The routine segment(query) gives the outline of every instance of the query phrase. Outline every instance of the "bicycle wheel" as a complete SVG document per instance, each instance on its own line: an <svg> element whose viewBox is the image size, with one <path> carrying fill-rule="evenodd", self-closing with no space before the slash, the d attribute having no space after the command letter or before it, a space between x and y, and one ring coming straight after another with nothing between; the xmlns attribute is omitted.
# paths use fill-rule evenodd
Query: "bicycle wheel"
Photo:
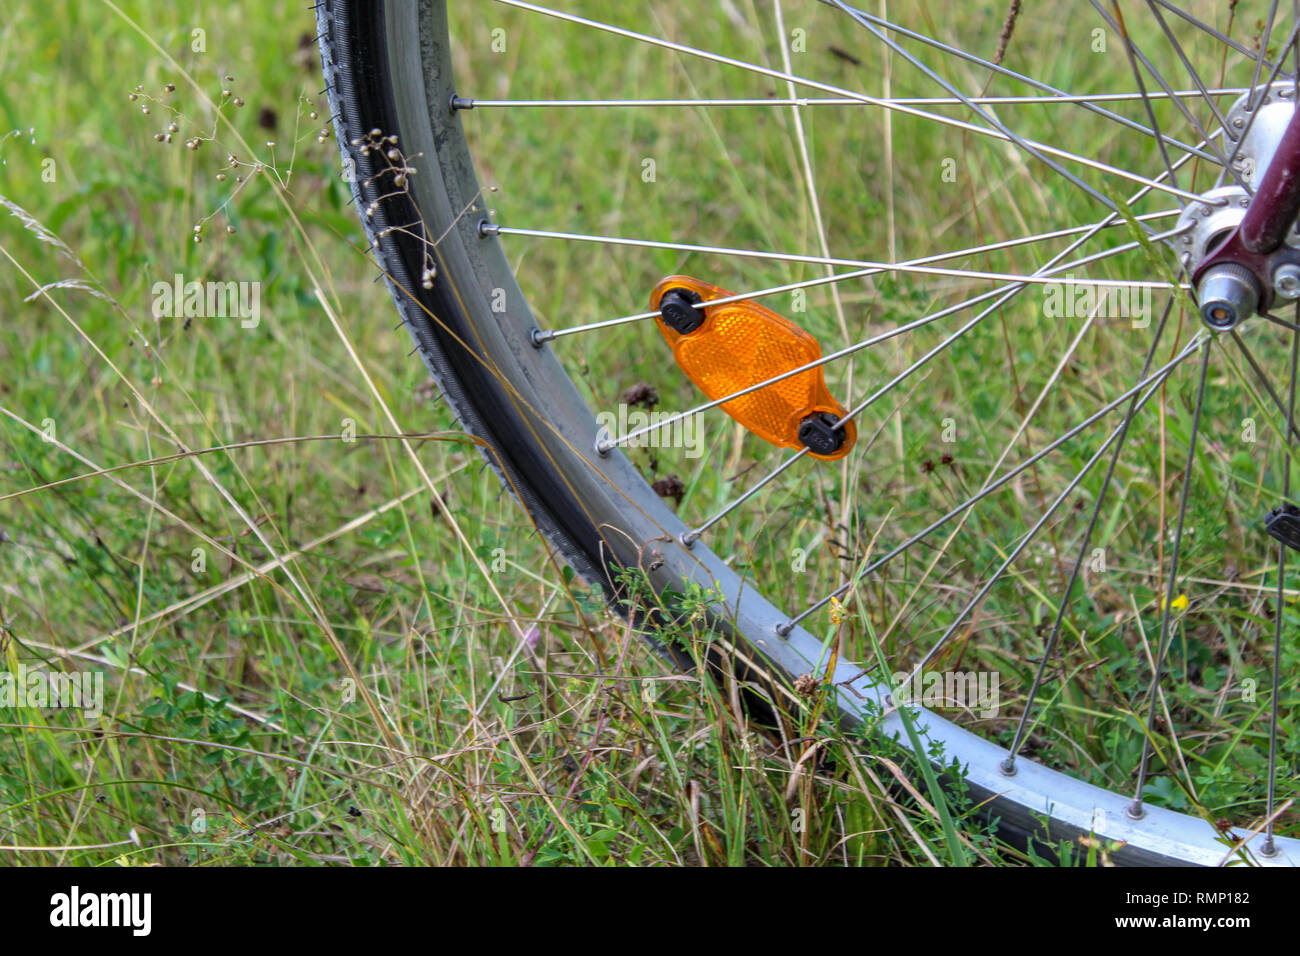
<svg viewBox="0 0 1300 956"><path fill-rule="evenodd" d="M462 85L447 3L322 0L317 7L325 79L344 161L370 245L415 346L466 430L484 440L494 467L563 559L618 602L630 568L659 593L708 589L712 625L733 656L786 685L833 667L833 701L843 721L902 735L898 705L925 703L920 676L966 647L1023 675L1029 687L981 733L918 706L925 746L1013 840L1054 842L1091 836L1112 843L1117 863L1300 862L1300 844L1286 835L1289 739L1279 727L1279 659L1261 663L1257 649L1283 649L1285 544L1204 523L1191 547L1190 489L1207 464L1205 429L1241 414L1208 374L1211 355L1240 370L1275 418L1287 413L1289 388L1274 386L1244 338L1295 369L1295 325L1279 317L1250 319L1231 274L1199 289L1205 324L1185 296L1189 277L1241 220L1293 109L1295 32L1271 49L1268 33L1284 29L1270 12L1259 48L1162 0L1149 4L1151 28L1189 69L1192 56L1226 75L1174 90L1125 25L1100 6L1090 38L1113 44L1109 69L1130 82L1112 94L1069 95L1044 78L1001 65L1013 20L992 59L834 0L800 15L833 38L828 81L792 69L793 37L776 6L780 67L664 39L665 28L634 29L516 0L491 7L586 53L597 40L676 57L661 73L694 92L690 62L757 84L747 96L489 99ZM911 259L832 257L813 165L818 154L802 118L813 110L847 112L851 130L867 107L996 147L1012 187L990 186L1020 218L1026 202L1054 220L1042 231ZM535 137L566 137L561 121L653 110L670 118L646 137L673 160L696 148L695 168L728 167L737 215L654 200L662 239L496 222L479 175L519 157L519 175L553 175L525 162ZM685 480L652 483L663 450L644 456L634 440L694 419L685 413L642 425L595 414L611 388L591 366L619 354L674 373L663 287L680 291L679 307L720 328L718 297L739 302L740 332L722 347L724 367L748 336L768 335L765 355L795 340L785 325L757 325L755 299L813 289L832 290L816 342L842 332L843 345L704 388L713 454ZM973 464L945 451L938 464L899 432L881 489L863 469L887 423L904 420L911 377L957 347L972 350L974 368L1008 369L973 388L966 428L1008 442L987 477L971 487ZM723 241L729 224L789 200L738 169L764 169L779 152L747 159L702 112L781 111L797 209L822 254L758 251ZM1201 643L1196 614L1210 613L1187 568L1231 537L1231 553L1273 554L1275 580L1249 575L1243 640L1206 652L1186 702L1181 695ZM802 591L743 560L748 546L792 503L833 513L826 526L858 537ZM738 402L816 369L838 398L813 437L763 441ZM1088 713L1098 672L1143 686L1129 714L1087 716L1115 748L1115 766L1074 742L1076 761L1034 738L1064 711ZM999 111L1044 106L1130 136L1140 145L1107 160L1019 135ZM761 282L733 265L733 285L668 280L644 310L656 262L693 256L705 263L743 261L822 270L812 278ZM527 242L595 242L637 259L624 278L606 262L566 260L572 272L518 281ZM867 43L932 87L925 96L867 95L834 72L859 70ZM1213 765L1255 774L1247 820L1229 837L1213 821ZM1031 373L1005 331L1026 288L1042 293L1037 340L1056 349L1043 371ZM1219 658L1268 669L1261 703L1205 704ZM1094 581L1102 536L1129 541L1144 591L1119 597ZM914 361L898 346L894 365L866 365L872 347L956 315L960 327ZM1099 283L1138 303L1113 310L1135 334L1087 344L1094 363L1080 374L1084 333L1097 324ZM864 336L849 329L846 288L880 301L879 276L895 309L914 310ZM913 694L830 653L834 642L869 657L867 639L897 656ZM1255 476L1278 504L1289 494L1290 441L1273 442ZM1019 85L1016 95L969 95L930 66L932 60ZM1034 417L1064 378L1076 383L1069 424L1043 434ZM1124 470L1135 420L1178 435L1143 447L1143 464ZM1094 211L1083 226L1064 226L1045 180ZM1049 456L1093 437L1080 469L1046 473ZM552 206L537 212L565 219L593 214L564 193L561 168ZM587 319L567 303L593 284L610 312ZM711 39L738 47L761 31L732 5L735 31ZM502 91L531 78L497 69L464 72L482 87L494 75ZM725 469L746 466L765 477L730 495ZM968 516L1009 488L1013 500L985 525ZM1028 270L1014 256L1048 241L1065 246ZM849 611L881 623L846 639L840 626ZM708 378L679 357L678 395ZM928 236L965 230L960 216L917 226ZM895 403L871 435L862 412L887 398ZM913 604L937 571L953 583L927 592L923 620ZM950 535L928 564L913 557L936 536ZM1012 513L1021 522L1008 542L991 532ZM1091 644L1077 614L1088 613L1104 633ZM924 154L946 183L950 156ZM1261 601L1276 589L1276 635ZM1184 683L1165 679L1174 647ZM762 506L762 517L735 528L735 517ZM971 331L991 315L1004 334ZM656 181L652 155L639 167L643 182ZM1119 160L1156 166L1150 175L1131 172ZM1038 559L1032 571L1010 571L1024 555ZM1104 282L1074 274L1092 268L1109 270ZM1233 574L1214 583L1235 600ZM950 260L977 257L988 267L961 267ZM1084 506L1057 517L1073 493ZM912 526L895 531L892 505ZM1017 595L987 611L1004 589ZM952 550L970 538L971 557Z"/></svg>

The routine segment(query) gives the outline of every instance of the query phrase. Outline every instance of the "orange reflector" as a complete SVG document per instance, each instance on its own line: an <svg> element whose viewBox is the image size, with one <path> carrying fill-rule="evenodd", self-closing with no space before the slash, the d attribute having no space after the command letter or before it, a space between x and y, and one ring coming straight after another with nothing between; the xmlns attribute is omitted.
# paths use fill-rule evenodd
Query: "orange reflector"
<svg viewBox="0 0 1300 956"><path fill-rule="evenodd" d="M682 333L670 325L661 311L665 306L679 328L686 328L698 321L687 303L732 297L729 291L687 276L671 276L661 281L651 294L651 310L660 312L655 322L671 347L678 365L710 400L716 400L818 360L822 353L816 338L789 320L754 301L741 300L694 310L704 316L699 326ZM820 365L721 404L720 408L747 429L775 446L801 449L807 446L812 457L833 461L846 455L857 441L854 421L844 422L833 437L828 425L843 417L847 411L829 394ZM801 440L800 429L806 422L805 439ZM842 443L833 447L842 432Z"/></svg>

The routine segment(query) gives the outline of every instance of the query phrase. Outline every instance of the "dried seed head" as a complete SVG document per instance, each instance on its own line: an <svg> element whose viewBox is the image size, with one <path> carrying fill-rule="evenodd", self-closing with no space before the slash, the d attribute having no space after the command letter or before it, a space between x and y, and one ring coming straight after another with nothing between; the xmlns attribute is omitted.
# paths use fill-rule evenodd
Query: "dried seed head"
<svg viewBox="0 0 1300 956"><path fill-rule="evenodd" d="M177 124L174 122L169 124L167 128L167 132L173 133L177 132L179 128Z"/></svg>
<svg viewBox="0 0 1300 956"><path fill-rule="evenodd" d="M133 92L128 95L128 100L132 102L136 101L138 99L138 95Z"/></svg>
<svg viewBox="0 0 1300 956"><path fill-rule="evenodd" d="M166 93L170 93L174 92L176 88L174 83L169 82L164 85L163 90Z"/></svg>
<svg viewBox="0 0 1300 956"><path fill-rule="evenodd" d="M243 98L236 97L233 102L236 107L243 107L245 104Z"/></svg>
<svg viewBox="0 0 1300 956"><path fill-rule="evenodd" d="M227 234L235 234L236 228L232 225L227 225L226 230Z"/></svg>
<svg viewBox="0 0 1300 956"><path fill-rule="evenodd" d="M149 115L151 111L149 107L146 105L141 107L141 110L144 115Z"/></svg>
<svg viewBox="0 0 1300 956"><path fill-rule="evenodd" d="M215 177L218 182L224 182L227 177L224 172L219 172Z"/></svg>
<svg viewBox="0 0 1300 956"><path fill-rule="evenodd" d="M318 113L315 109L309 112L309 119L316 120L318 117Z"/></svg>

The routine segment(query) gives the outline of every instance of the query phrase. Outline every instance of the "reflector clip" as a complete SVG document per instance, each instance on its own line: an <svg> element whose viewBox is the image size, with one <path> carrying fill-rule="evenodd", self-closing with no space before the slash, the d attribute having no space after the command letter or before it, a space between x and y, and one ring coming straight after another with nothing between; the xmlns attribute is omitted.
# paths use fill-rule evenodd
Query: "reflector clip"
<svg viewBox="0 0 1300 956"><path fill-rule="evenodd" d="M1265 517L1265 528L1267 533L1290 548L1296 550L1300 550L1300 509L1289 503L1284 503L1279 507L1274 509Z"/></svg>
<svg viewBox="0 0 1300 956"><path fill-rule="evenodd" d="M791 321L754 301L741 300L710 307L708 302L733 296L727 290L687 276L671 276L661 281L652 292L650 307L679 367L709 399L714 401L819 360L822 354L817 339ZM755 435L776 446L808 450L811 457L835 461L848 453L857 441L856 425L850 420L835 428L830 427L848 413L829 393L820 365L721 404L721 409ZM686 309L701 313L704 319L692 328ZM698 310L693 303L705 302Z"/></svg>

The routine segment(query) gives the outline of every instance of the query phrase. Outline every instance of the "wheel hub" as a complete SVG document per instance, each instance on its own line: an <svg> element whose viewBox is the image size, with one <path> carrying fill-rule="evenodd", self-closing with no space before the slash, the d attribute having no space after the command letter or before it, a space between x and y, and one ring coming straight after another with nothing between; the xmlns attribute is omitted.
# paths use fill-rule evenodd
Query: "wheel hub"
<svg viewBox="0 0 1300 956"><path fill-rule="evenodd" d="M1192 276L1202 320L1215 330L1226 330L1284 300L1300 299L1300 232L1297 228L1297 214L1300 210L1300 131L1293 87L1281 84L1269 88L1252 104L1249 92L1238 99L1225 118L1223 146L1241 184L1217 187L1202 194L1202 202L1189 204L1180 216L1181 252Z"/></svg>

